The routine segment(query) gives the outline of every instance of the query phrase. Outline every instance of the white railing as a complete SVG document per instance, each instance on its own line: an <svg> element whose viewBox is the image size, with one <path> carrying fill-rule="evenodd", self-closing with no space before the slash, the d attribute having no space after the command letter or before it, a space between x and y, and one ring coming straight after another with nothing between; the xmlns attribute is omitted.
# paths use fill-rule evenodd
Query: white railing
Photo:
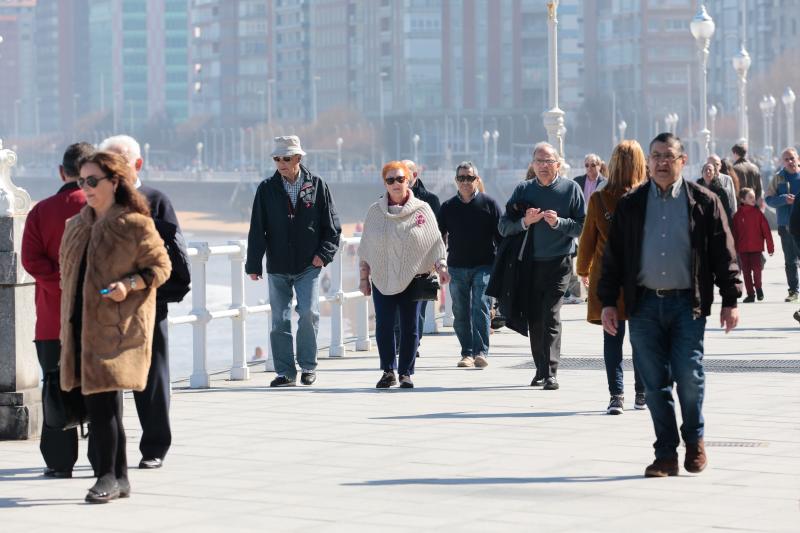
<svg viewBox="0 0 800 533"><path fill-rule="evenodd" d="M208 368L208 348L207 327L212 320L227 318L231 320L232 330L232 364L229 378L234 381L249 380L250 372L246 360L246 321L250 315L264 314L271 315L270 303L252 306L246 305L244 296L246 241L231 241L225 245L210 245L205 242L189 242L188 254L191 264L192 286L192 309L188 315L169 317L169 325L191 324L193 328L193 367L189 382L190 388L208 388L210 384L210 374ZM369 351L371 347L369 324L369 298L358 291L344 292L342 250L359 245L360 237L341 238L339 251L329 267L331 272L331 288L328 294L319 297L320 303L327 302L331 304L331 328L329 357L345 357L343 307L346 302L353 302L357 305L355 351ZM211 257L227 257L231 266L231 303L227 309L212 311L208 309L206 290L207 285L206 266ZM424 332L438 332L434 302L429 302ZM447 294L445 304L444 326L452 326L452 309L450 299ZM265 367L267 371L274 371L270 342L267 342ZM268 319L266 335L268 339L272 322Z"/></svg>

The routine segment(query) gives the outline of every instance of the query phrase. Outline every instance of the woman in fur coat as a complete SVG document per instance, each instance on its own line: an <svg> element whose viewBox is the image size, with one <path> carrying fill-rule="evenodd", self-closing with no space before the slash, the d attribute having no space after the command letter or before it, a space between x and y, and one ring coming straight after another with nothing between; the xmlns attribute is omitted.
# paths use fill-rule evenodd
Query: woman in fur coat
<svg viewBox="0 0 800 533"><path fill-rule="evenodd" d="M150 362L155 313L156 288L169 278L171 267L166 249L155 228L146 199L134 187L135 178L125 159L121 155L98 151L81 163L79 185L85 193L87 204L78 215L68 220L60 248L61 291L61 388L68 391L80 386L91 423L90 438L96 451L95 467L97 480L86 496L88 503L104 503L130 494L122 417L122 390L144 390Z"/></svg>

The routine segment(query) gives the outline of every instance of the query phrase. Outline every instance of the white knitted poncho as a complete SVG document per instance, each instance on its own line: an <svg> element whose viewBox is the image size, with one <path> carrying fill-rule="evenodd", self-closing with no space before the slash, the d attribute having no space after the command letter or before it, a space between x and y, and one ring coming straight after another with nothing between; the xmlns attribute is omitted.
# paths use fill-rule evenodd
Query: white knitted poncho
<svg viewBox="0 0 800 533"><path fill-rule="evenodd" d="M428 204L415 198L410 191L410 197L397 214L389 213L387 194L369 208L364 224L358 254L361 259L369 264L373 283L383 295L391 295L400 293L407 288L414 276L431 272L437 262L446 260L446 248L442 239L435 216Z"/></svg>

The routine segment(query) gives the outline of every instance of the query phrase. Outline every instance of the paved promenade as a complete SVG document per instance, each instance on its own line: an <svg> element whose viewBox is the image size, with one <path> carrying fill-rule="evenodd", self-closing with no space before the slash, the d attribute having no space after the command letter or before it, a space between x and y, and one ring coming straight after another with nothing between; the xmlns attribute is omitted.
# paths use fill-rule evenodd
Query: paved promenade
<svg viewBox="0 0 800 533"><path fill-rule="evenodd" d="M678 532L731 531L798 532L800 522L800 327L790 316L798 305L782 303L785 292L780 258L768 264L765 302L741 306L741 327L726 337L712 315L706 339L708 377L705 409L709 466L702 474L663 479L643 479L643 469L652 459L653 432L648 412L632 410L632 371L625 376L629 395L624 416L604 415L608 395L601 360L601 329L584 322L585 305L564 306L563 368L558 392L527 387L533 374L526 339L506 330L492 336L491 365L485 370L457 369L458 345L452 331L424 338L413 390L376 391L373 387L379 376L376 353L353 352L343 359L321 359L318 383L311 388L268 389L269 375L256 366L251 381L232 383L219 376L210 390L192 391L177 383L173 398L174 444L162 471L131 470L132 498L98 507L82 504L86 489L92 484L84 440L74 480L43 479L38 442L0 442L0 532L76 531L167 532L310 531L661 531ZM138 464L139 427L132 399L125 399L129 462Z"/></svg>

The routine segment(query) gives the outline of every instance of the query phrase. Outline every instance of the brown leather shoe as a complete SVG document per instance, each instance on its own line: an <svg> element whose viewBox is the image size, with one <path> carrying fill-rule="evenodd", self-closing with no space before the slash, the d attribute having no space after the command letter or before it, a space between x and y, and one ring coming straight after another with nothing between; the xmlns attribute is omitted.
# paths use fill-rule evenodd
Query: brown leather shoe
<svg viewBox="0 0 800 533"><path fill-rule="evenodd" d="M686 449L684 468L691 473L701 473L707 465L707 458L704 446L704 440L700 439L697 443L685 443Z"/></svg>
<svg viewBox="0 0 800 533"><path fill-rule="evenodd" d="M653 463L646 468L644 476L647 478L650 477L660 477L677 476L679 470L678 457L676 454L674 457L659 459L655 459Z"/></svg>

